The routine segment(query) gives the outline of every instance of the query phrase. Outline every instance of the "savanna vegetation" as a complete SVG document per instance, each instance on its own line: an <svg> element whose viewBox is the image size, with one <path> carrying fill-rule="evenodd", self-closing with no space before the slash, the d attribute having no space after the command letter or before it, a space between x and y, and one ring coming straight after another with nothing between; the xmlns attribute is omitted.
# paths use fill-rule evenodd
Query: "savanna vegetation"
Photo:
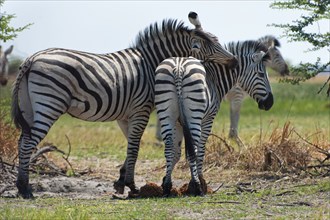
<svg viewBox="0 0 330 220"><path fill-rule="evenodd" d="M0 146L2 169L0 181L1 204L0 215L3 219L19 218L38 219L53 218L57 219L150 218L166 219L183 218L291 218L325 219L329 214L330 203L328 199L330 195L329 177L330 173L329 155L330 145L330 111L329 100L325 94L317 94L323 80L317 79L303 83L299 86L279 83L274 78L272 85L276 103L269 112L259 111L253 100L246 98L241 113L240 134L245 146L241 149L231 140L227 138L229 123L229 103L224 102L214 124L212 134L208 141L204 172L209 185L215 192L205 197L193 197L126 199L113 195L112 183L118 176L119 168L125 158L126 148L125 138L115 122L103 123L94 123L77 120L67 115L62 116L55 124L40 146L55 146L65 154L53 151L44 155L32 167L31 181L37 198L32 201L25 201L15 197L16 190L14 186L15 176L14 168L9 169L10 165L17 164L17 145L18 132L13 126L10 119L10 86L1 89L1 123ZM146 182L154 182L160 185L164 170L164 159L162 143L155 139L155 114L153 114L143 137L136 172L136 181L141 188ZM174 186L178 187L189 181L189 171L183 157L174 172ZM93 188L74 189L74 185L92 181L104 188L102 192L95 192ZM45 180L53 183L50 189L68 180L67 190L59 189L49 190L45 188ZM2 178L9 173L11 173L7 179Z"/></svg>

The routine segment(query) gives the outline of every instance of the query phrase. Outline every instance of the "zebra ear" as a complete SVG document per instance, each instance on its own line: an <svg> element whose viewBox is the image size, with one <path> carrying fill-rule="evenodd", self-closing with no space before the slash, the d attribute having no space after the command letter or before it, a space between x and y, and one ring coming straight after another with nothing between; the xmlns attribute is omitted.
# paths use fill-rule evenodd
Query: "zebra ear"
<svg viewBox="0 0 330 220"><path fill-rule="evenodd" d="M191 12L188 14L188 18L190 22L190 23L194 25L196 30L203 30L201 24L200 20L199 19L198 14L195 12Z"/></svg>
<svg viewBox="0 0 330 220"><path fill-rule="evenodd" d="M4 53L6 56L11 53L13 49L13 45L11 45Z"/></svg>
<svg viewBox="0 0 330 220"><path fill-rule="evenodd" d="M262 51L258 52L257 52L252 55L252 58L255 63L260 63L258 62L262 61L263 57L268 53L266 53Z"/></svg>

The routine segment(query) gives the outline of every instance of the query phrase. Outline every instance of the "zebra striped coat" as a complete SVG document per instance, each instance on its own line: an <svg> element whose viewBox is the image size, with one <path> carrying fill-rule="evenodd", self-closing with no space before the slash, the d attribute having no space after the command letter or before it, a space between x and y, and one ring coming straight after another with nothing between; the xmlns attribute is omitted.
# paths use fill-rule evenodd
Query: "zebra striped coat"
<svg viewBox="0 0 330 220"><path fill-rule="evenodd" d="M221 101L227 92L237 83L255 99L260 109L269 110L273 104L273 97L270 86L264 63L268 58L266 53L267 49L260 43L256 41L247 41L243 42L233 43L228 44L228 50L238 57L239 65L236 70L230 70L224 66L210 62L205 62L203 67L195 58L173 58L167 59L160 64L156 70L155 95L155 104L157 111L157 115L160 121L161 127L161 134L165 144L166 170L166 175L163 180L164 195L169 195L171 188L171 174L174 167L180 157L180 144L183 136L184 136L186 145L186 150L192 147L197 153L197 158L189 159L192 154L188 152L188 156L192 177L192 193L197 195L202 193L201 183L203 179L202 168L205 150L205 144L211 130L213 121L219 109Z"/></svg>
<svg viewBox="0 0 330 220"><path fill-rule="evenodd" d="M237 143L239 147L243 145L243 143L239 137L238 132L238 126L240 115L240 111L241 107L245 94L241 87L236 85L227 93L226 98L230 103L230 124L229 137L234 139ZM258 41L265 45L268 49L268 52L270 59L264 64L268 67L279 73L282 76L289 75L288 65L287 65L278 48L280 47L280 43L275 37L270 35L266 35L266 36L259 38Z"/></svg>
<svg viewBox="0 0 330 220"><path fill-rule="evenodd" d="M222 47L214 36L198 29L190 29L175 20L164 20L161 25L157 24L151 25L139 34L134 45L130 48L108 54L96 54L72 50L55 48L41 51L28 58L21 66L13 89L12 102L12 115L14 123L23 130L18 142L19 148L19 170L16 184L20 195L24 198L29 198L33 197L29 183L29 175L28 170L31 153L46 135L53 124L62 114L67 113L74 117L88 121L109 121L116 120L127 139L127 157L123 166L120 171L120 177L114 186L119 193L124 193L124 187L128 186L133 193L138 190L134 182L134 170L139 148L140 140L154 105L154 72L159 63L167 57L176 56L194 56L200 59L209 59L226 64L237 63L236 58Z"/></svg>
<svg viewBox="0 0 330 220"><path fill-rule="evenodd" d="M240 110L245 94L241 87L236 85L227 93L225 98L230 102L230 122L229 137L234 139L239 146L243 146L243 142L241 140L238 135L238 124L240 116ZM279 73L282 76L289 75L288 65L286 63L281 53L278 48L280 47L280 42L275 37L270 35L265 36L260 38L256 40L265 45L265 47L269 48L267 52L270 58L269 60L265 62L266 67L268 67ZM156 138L161 139L160 128L159 122L157 122Z"/></svg>

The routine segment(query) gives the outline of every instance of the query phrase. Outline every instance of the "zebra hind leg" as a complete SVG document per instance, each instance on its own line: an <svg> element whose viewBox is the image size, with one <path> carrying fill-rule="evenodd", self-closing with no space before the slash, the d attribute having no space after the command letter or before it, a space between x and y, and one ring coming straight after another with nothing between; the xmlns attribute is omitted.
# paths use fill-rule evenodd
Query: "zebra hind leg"
<svg viewBox="0 0 330 220"><path fill-rule="evenodd" d="M16 182L16 186L18 190L18 195L23 197L25 199L32 199L33 197L31 184L30 186L29 182L29 160L32 153L33 149L30 149L27 153L23 153L22 151L22 147L24 143L29 142L29 137L30 135L23 132L22 132L19 139L18 143L19 149L19 165L18 174Z"/></svg>
<svg viewBox="0 0 330 220"><path fill-rule="evenodd" d="M164 152L165 150L166 164L166 174L163 179L162 185L163 191L163 196L165 197L169 197L171 193L172 185L172 181L171 176L174 166L174 161L175 151L173 143L173 139L171 134L167 134L164 142L165 142L165 147Z"/></svg>

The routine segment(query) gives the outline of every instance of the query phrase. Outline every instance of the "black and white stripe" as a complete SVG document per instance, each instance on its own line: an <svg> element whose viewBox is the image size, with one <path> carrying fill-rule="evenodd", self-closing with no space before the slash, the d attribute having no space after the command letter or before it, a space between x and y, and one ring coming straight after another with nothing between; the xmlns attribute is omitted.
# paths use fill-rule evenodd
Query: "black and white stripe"
<svg viewBox="0 0 330 220"><path fill-rule="evenodd" d="M268 61L267 48L258 41L244 41L246 42L229 43L227 49L232 53L237 56L239 64L235 70L231 70L225 66L211 62L205 62L204 65L206 72L201 64L195 58L174 58L165 60L156 70L155 95L155 105L157 110L157 114L161 125L161 134L165 144L166 167L167 171L163 181L164 194L169 195L171 187L171 173L176 163L180 157L180 143L184 135L186 144L197 148L197 162L189 159L192 175L192 181L195 187L193 189L195 194L202 194L200 183L203 177L202 168L205 151L205 144L210 133L213 121L219 109L221 101L229 90L236 84L240 86L257 102L260 109L269 110L273 104L273 97L264 62Z"/></svg>
<svg viewBox="0 0 330 220"><path fill-rule="evenodd" d="M201 135L201 129L200 125L204 116L206 108L206 101L208 96L206 88L205 73L204 67L199 60L191 57L189 58L176 57L166 59L160 64L156 70L155 83L155 104L157 111L157 115L160 121L163 139L165 143L166 175L163 180L163 194L169 196L172 187L171 174L175 165L180 158L181 152L181 148L174 148L174 146L180 146L183 134L185 138L186 154L189 161L191 171L192 181L196 186L200 185L196 167L196 158L197 144ZM196 192L197 195L202 192ZM197 191L199 187L195 187Z"/></svg>
<svg viewBox="0 0 330 220"><path fill-rule="evenodd" d="M229 137L234 139L238 143L239 147L243 145L243 143L239 137L238 132L238 126L240 115L240 111L241 107L245 94L241 87L236 85L227 93L226 98L230 103L230 124ZM265 62L265 65L270 68L277 72L282 76L289 75L288 66L279 50L280 44L279 40L274 37L275 36L267 35L266 36L259 38L258 41L268 48L268 54L270 59Z"/></svg>
<svg viewBox="0 0 330 220"><path fill-rule="evenodd" d="M62 114L67 113L79 119L96 122L111 121L116 120L127 139L128 144L127 151L127 157L123 166L120 171L120 179L114 184L118 192L123 193L126 185L134 192L138 190L134 182L134 170L140 144L140 140L154 105L154 72L159 63L167 57L176 56L193 56L203 60L207 58L225 64L238 62L233 55L224 49L213 36L201 30L185 27L183 23L175 20L164 20L161 25L157 24L151 25L139 34L134 45L130 48L108 54L96 54L72 50L55 48L41 51L28 58L21 66L13 89L12 116L16 126L23 129L19 141L19 171L17 181L18 192L25 198L31 198L32 194L28 184L29 180L28 170L31 153L46 135L53 124Z"/></svg>

